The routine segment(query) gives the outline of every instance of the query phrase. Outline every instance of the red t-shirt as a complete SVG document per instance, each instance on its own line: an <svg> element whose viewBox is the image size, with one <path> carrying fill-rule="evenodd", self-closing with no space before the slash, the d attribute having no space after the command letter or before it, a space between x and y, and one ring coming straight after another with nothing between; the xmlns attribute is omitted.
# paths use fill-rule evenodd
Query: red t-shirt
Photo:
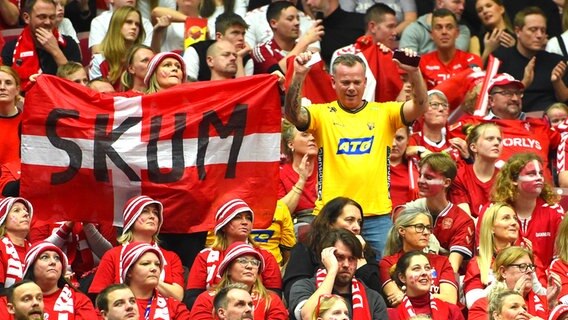
<svg viewBox="0 0 568 320"><path fill-rule="evenodd" d="M418 198L418 189L417 184L419 172L413 162L409 161L410 162L401 162L399 165L390 165L390 195L393 209L408 202L412 201ZM408 171L411 170L412 174Z"/></svg>
<svg viewBox="0 0 568 320"><path fill-rule="evenodd" d="M546 296L537 296L531 291L525 299L528 308L527 312L534 317L538 317L542 319L548 319L549 312L547 303ZM488 297L482 297L473 304L468 313L468 320L486 320L490 318L488 313L489 307Z"/></svg>
<svg viewBox="0 0 568 320"><path fill-rule="evenodd" d="M62 319L75 320L92 320L97 319L98 315L90 299L84 294L78 291L73 290L67 287L60 289L52 294L43 296L45 319L54 320ZM67 301L65 293L61 294L63 289L71 293L71 296L73 300L72 306L69 306L70 301Z"/></svg>
<svg viewBox="0 0 568 320"><path fill-rule="evenodd" d="M269 73L280 69L278 63L282 59L286 56L286 52L281 49L274 39L260 44L255 47L252 51L252 56L254 63L254 74Z"/></svg>
<svg viewBox="0 0 568 320"><path fill-rule="evenodd" d="M490 202L490 194L496 177L499 171L497 168L489 181L485 182L480 181L475 174L472 165L460 166L456 177L453 181L450 190L450 198L453 203L458 204L465 203L469 204L472 216L477 217L482 206Z"/></svg>
<svg viewBox="0 0 568 320"><path fill-rule="evenodd" d="M217 274L217 269L224 257L225 252L221 252L210 248L205 248L197 256L190 271L186 289L208 289L208 284L214 285L218 283L220 278ZM256 250L260 252L264 259L265 264L264 269L261 275L263 285L269 289L282 290L282 278L279 265L273 255L268 251L261 248L256 248Z"/></svg>
<svg viewBox="0 0 568 320"><path fill-rule="evenodd" d="M317 170L317 164L312 173L308 178L305 184L297 206L293 213L299 212L304 210L313 209L315 206L315 202L317 197L316 192ZM284 197L292 188L297 182L299 178L299 174L295 171L290 163L285 163L280 169L280 179L278 197L280 199Z"/></svg>
<svg viewBox="0 0 568 320"><path fill-rule="evenodd" d="M440 283L447 283L452 285L457 288L454 272L448 258L440 255L432 254L427 254L432 269L432 280L431 293L436 294L440 292ZM392 266L396 264L399 258L402 256L403 252L399 252L399 253L389 256L384 257L379 263L379 275L382 288L392 280L389 272Z"/></svg>
<svg viewBox="0 0 568 320"><path fill-rule="evenodd" d="M147 319L145 316L146 310L148 306L149 299L136 299L139 311L140 319L165 320L190 320L190 313L185 304L172 298L166 298L158 294L153 298L151 306L148 310L149 313ZM212 308L210 312L212 314Z"/></svg>
<svg viewBox="0 0 568 320"><path fill-rule="evenodd" d="M269 306L267 308L265 299L258 299L258 295L253 295L254 313L254 319L289 320L288 312L281 299L273 291L268 291L271 299ZM197 298L191 310L191 320L211 320L215 319L212 315L214 307L213 303L214 297L214 292L207 291L200 294Z"/></svg>
<svg viewBox="0 0 568 320"><path fill-rule="evenodd" d="M123 246L117 246L106 252L103 256L100 262L91 285L89 289L89 293L98 293L111 284L116 283L120 283L120 257ZM164 282L171 284L178 284L183 288L184 284L183 269L180 258L173 252L160 248L166 262L163 271L165 274Z"/></svg>
<svg viewBox="0 0 568 320"><path fill-rule="evenodd" d="M474 248L474 237L475 227L473 219L464 211L456 205L450 202L446 208L441 212L438 215L435 222L433 232L442 247L446 249L450 252L457 252L461 254L467 259L471 258L473 256Z"/></svg>
<svg viewBox="0 0 568 320"><path fill-rule="evenodd" d="M557 149L561 141L561 136L556 130L552 129L548 123L544 119L527 117L526 120L503 120L495 118L467 116L451 128L449 135L458 136L464 138L462 130L463 125L468 124L476 124L489 122L494 123L500 126L503 137L503 151L496 166L501 167L513 154L531 152L535 153L541 157L545 168L549 168L549 151ZM545 176L547 181L552 182L552 177L550 170L545 170Z"/></svg>
<svg viewBox="0 0 568 320"><path fill-rule="evenodd" d="M439 58L438 51L436 50L421 56L419 67L423 77L426 82L428 90L432 89L443 81L448 79L461 71L471 68L474 65L480 67L484 66L480 57L474 54L456 49L454 57L448 64L444 64Z"/></svg>
<svg viewBox="0 0 568 320"><path fill-rule="evenodd" d="M0 137L2 137L2 142L0 145L0 164L2 164L14 161L20 161L20 144L21 142L19 134L22 118L24 113L20 112L16 115L11 117L0 117Z"/></svg>

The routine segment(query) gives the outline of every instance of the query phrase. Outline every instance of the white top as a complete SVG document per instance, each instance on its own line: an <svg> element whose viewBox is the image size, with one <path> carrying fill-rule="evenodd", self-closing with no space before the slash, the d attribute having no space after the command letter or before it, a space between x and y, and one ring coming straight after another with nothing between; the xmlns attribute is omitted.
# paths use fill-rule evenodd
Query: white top
<svg viewBox="0 0 568 320"><path fill-rule="evenodd" d="M76 31L73 26L71 22L68 18L63 18L63 19L57 28L60 34L69 36L72 38L79 44L79 40Z"/></svg>
<svg viewBox="0 0 568 320"><path fill-rule="evenodd" d="M215 34L216 32L215 27L215 23L218 16L224 13L224 7L223 5L217 6L213 14L209 17L207 17L208 21L208 30L210 39L215 39ZM244 18L247 12L247 8L248 6L249 0L235 0L234 12Z"/></svg>
<svg viewBox="0 0 568 320"><path fill-rule="evenodd" d="M137 7L141 13L143 17L150 20L151 19L151 15L150 0L137 0ZM175 0L159 0L158 3L158 7L163 7L170 8L174 10L177 8Z"/></svg>
<svg viewBox="0 0 568 320"><path fill-rule="evenodd" d="M563 54L558 41L557 37L553 37L548 40L545 51L546 50L548 52L557 54L563 56ZM568 31L565 31L565 32L561 34L561 36L567 49L566 49L568 52Z"/></svg>
<svg viewBox="0 0 568 320"><path fill-rule="evenodd" d="M249 26L249 27L245 34L245 41L251 48L268 41L273 38L273 33L266 18L266 14L268 5L260 7L246 13L245 20ZM299 11L300 23L300 28L301 34L306 33L313 25L314 21L302 11ZM320 41L310 44L310 47L320 48Z"/></svg>
<svg viewBox="0 0 568 320"><path fill-rule="evenodd" d="M184 44L185 22L173 22L168 26L166 30L165 37L162 41L161 48L161 52L167 52L176 50L183 51L184 49Z"/></svg>
<svg viewBox="0 0 568 320"><path fill-rule="evenodd" d="M96 17L92 20L91 25L89 36L89 48L91 48L95 45L101 44L108 30L110 23L112 15L112 11L109 10L102 13ZM150 21L146 18L142 18L142 23L146 34L146 38L143 42L143 44L150 46L153 32L153 27Z"/></svg>
<svg viewBox="0 0 568 320"><path fill-rule="evenodd" d="M100 68L101 63L105 60L105 58L102 54L98 53L99 54L94 54L89 65L89 69L88 71L89 75L89 79L95 79L103 76Z"/></svg>

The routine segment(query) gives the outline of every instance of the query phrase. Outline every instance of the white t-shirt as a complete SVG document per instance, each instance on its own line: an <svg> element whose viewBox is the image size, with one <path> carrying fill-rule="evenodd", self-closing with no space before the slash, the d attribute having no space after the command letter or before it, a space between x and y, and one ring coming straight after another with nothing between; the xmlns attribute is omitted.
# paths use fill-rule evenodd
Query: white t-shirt
<svg viewBox="0 0 568 320"><path fill-rule="evenodd" d="M245 41L251 48L268 41L273 38L273 33L268 23L266 16L268 5L260 7L246 13L245 20L249 26L249 27L245 34ZM300 24L300 28L301 34L305 34L312 26L314 22L311 18L299 10ZM310 47L320 48L319 42L315 42L310 45Z"/></svg>
<svg viewBox="0 0 568 320"><path fill-rule="evenodd" d="M79 40L76 31L73 26L71 22L68 18L63 18L63 19L57 28L60 34L69 36L72 38L79 44Z"/></svg>
<svg viewBox="0 0 568 320"><path fill-rule="evenodd" d="M141 13L143 17L150 20L151 19L151 15L150 0L137 0L137 7ZM159 0L158 3L158 7L163 7L170 8L176 11L177 5L175 0Z"/></svg>
<svg viewBox="0 0 568 320"><path fill-rule="evenodd" d="M91 48L95 45L101 44L108 30L110 23L112 15L112 11L109 10L102 13L98 16L92 20L91 25L89 36L89 48ZM153 26L149 20L145 18L142 18L143 25L146 35L146 39L142 42L146 45L150 46L153 32Z"/></svg>
<svg viewBox="0 0 568 320"><path fill-rule="evenodd" d="M161 48L161 52L167 52L176 50L183 51L184 49L184 42L185 22L175 22L170 24L166 30L165 36L162 43Z"/></svg>
<svg viewBox="0 0 568 320"><path fill-rule="evenodd" d="M553 37L548 40L545 51L546 50L547 52L554 53L559 55L564 56L564 55L560 47L557 37ZM568 31L566 31L559 36L561 36L568 51Z"/></svg>

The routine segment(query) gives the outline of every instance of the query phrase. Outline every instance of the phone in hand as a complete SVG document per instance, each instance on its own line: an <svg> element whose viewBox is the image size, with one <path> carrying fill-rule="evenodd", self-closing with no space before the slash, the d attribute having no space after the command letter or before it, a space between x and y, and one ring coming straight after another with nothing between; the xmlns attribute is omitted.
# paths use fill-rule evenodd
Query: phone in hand
<svg viewBox="0 0 568 320"><path fill-rule="evenodd" d="M402 64L415 67L419 67L418 66L420 62L420 56L415 56L411 57L406 55L404 51L400 49L395 49L393 55L393 59L396 59L402 63Z"/></svg>

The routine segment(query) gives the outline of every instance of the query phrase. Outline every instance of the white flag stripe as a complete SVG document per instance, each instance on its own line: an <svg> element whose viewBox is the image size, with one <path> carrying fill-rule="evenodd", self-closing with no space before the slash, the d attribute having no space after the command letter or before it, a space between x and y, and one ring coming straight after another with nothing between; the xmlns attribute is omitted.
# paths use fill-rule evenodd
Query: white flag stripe
<svg viewBox="0 0 568 320"><path fill-rule="evenodd" d="M245 136L239 153L238 162L272 162L279 161L280 152L279 148L280 142L280 133L264 133L262 134L253 134ZM22 152L22 163L30 165L43 165L59 167L67 167L69 163L69 157L65 151L54 147L49 141L47 137L42 136L22 135L22 148L27 150L31 144L36 152ZM147 158L145 144L132 143L132 140L123 142L120 138L113 146L121 158L132 167L138 167L143 170L147 168ZM225 139L217 137L211 137L205 159L205 165L220 164L227 164L233 138L231 136ZM78 144L83 152L81 168L93 168L93 160L90 156L93 152L94 140L87 139L65 138ZM161 168L171 168L171 156L172 148L171 141L160 141L158 145L158 163ZM184 139L184 153L185 167L195 166L197 154L197 138ZM107 165L111 166L112 162L107 156Z"/></svg>

